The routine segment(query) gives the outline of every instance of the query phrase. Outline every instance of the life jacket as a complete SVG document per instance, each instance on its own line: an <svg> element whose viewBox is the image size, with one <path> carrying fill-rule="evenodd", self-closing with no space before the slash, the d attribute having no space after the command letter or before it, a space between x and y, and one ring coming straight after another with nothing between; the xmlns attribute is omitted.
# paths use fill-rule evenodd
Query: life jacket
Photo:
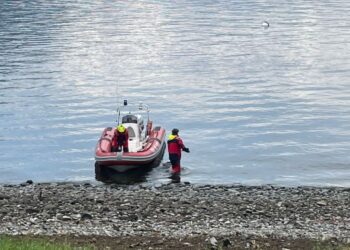
<svg viewBox="0 0 350 250"><path fill-rule="evenodd" d="M185 147L182 140L179 136L170 134L172 135L169 135L167 143L168 145L168 150L169 154L176 154L180 156L181 156L181 150Z"/></svg>

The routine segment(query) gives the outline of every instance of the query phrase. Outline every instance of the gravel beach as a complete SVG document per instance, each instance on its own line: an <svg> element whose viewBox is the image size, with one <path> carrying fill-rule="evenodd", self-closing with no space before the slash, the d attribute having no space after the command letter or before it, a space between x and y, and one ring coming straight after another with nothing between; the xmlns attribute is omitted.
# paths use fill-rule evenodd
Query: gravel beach
<svg viewBox="0 0 350 250"><path fill-rule="evenodd" d="M206 244L216 247L218 240L226 240L227 246L231 245L232 237L241 237L288 239L303 239L321 241L333 240L344 245L350 245L350 188L287 187L265 186L231 186L191 185L190 183L166 184L154 186L144 185L107 185L88 183L35 183L29 182L18 185L0 185L0 235L21 235L60 236L65 235L85 237L111 237L126 238L141 237L163 239L184 239L189 237L206 240ZM134 247L130 242L129 247Z"/></svg>

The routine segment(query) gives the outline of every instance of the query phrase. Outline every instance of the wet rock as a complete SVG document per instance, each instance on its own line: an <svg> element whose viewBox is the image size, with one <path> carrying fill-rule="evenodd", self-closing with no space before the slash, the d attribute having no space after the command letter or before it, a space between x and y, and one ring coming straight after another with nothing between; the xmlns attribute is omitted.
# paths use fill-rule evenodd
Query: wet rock
<svg viewBox="0 0 350 250"><path fill-rule="evenodd" d="M193 247L193 244L192 244L188 242L183 242L182 244L187 247Z"/></svg>
<svg viewBox="0 0 350 250"><path fill-rule="evenodd" d="M26 210L26 213L32 214L30 213L38 213L41 211L37 208L26 208L25 212Z"/></svg>
<svg viewBox="0 0 350 250"><path fill-rule="evenodd" d="M0 200L2 200L6 199L6 200L10 198L10 196L2 194L0 194Z"/></svg>
<svg viewBox="0 0 350 250"><path fill-rule="evenodd" d="M230 240L228 239L224 239L222 245L224 246L222 247L227 247L232 245Z"/></svg>
<svg viewBox="0 0 350 250"><path fill-rule="evenodd" d="M318 201L316 204L320 206L326 206L327 204L327 202L323 200L322 201Z"/></svg>
<svg viewBox="0 0 350 250"><path fill-rule="evenodd" d="M65 215L61 217L61 220L65 221L69 221L73 219L69 216Z"/></svg>
<svg viewBox="0 0 350 250"><path fill-rule="evenodd" d="M91 214L87 213L82 213L81 216L81 220L89 220L93 219L93 216Z"/></svg>
<svg viewBox="0 0 350 250"><path fill-rule="evenodd" d="M215 237L211 237L209 240L210 245L215 248L217 247L217 243L218 243Z"/></svg>

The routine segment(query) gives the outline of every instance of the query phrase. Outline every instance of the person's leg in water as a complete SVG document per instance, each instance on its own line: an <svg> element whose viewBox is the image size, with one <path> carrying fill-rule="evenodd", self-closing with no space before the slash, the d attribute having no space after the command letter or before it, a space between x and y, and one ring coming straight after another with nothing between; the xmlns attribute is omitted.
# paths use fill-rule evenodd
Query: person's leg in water
<svg viewBox="0 0 350 250"><path fill-rule="evenodd" d="M180 175L181 169L179 156L176 154L169 154L170 164L171 162L172 168L170 179L172 180L172 183L180 183Z"/></svg>
<svg viewBox="0 0 350 250"><path fill-rule="evenodd" d="M180 174L181 170L180 161L180 157L176 154L169 154L169 158L172 166L172 174Z"/></svg>

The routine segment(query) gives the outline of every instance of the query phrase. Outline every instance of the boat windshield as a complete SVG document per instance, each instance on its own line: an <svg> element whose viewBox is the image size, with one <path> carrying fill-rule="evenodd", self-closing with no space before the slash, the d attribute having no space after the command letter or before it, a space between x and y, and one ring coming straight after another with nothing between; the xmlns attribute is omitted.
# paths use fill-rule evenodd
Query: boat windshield
<svg viewBox="0 0 350 250"><path fill-rule="evenodd" d="M137 123L138 120L136 116L134 115L128 114L130 115L127 115L123 116L122 121L122 123Z"/></svg>

